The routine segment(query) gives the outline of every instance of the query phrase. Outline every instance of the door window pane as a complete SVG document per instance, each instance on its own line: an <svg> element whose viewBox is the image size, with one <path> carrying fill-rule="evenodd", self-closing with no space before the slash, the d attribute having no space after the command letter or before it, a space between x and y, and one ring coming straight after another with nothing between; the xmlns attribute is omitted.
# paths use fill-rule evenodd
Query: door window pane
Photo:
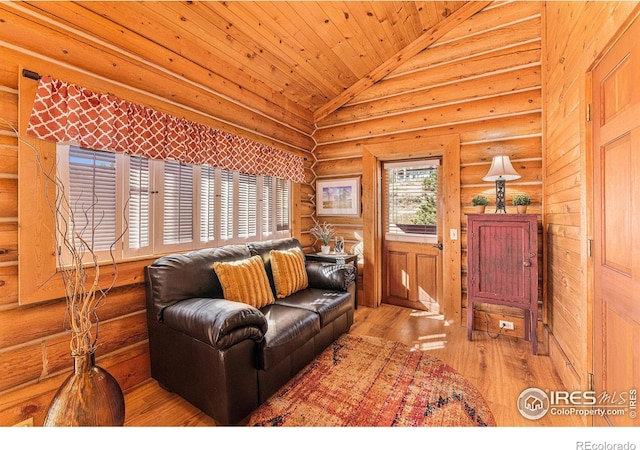
<svg viewBox="0 0 640 450"><path fill-rule="evenodd" d="M386 232L393 234L409 234L432 235L437 234L438 172L439 161L409 161L409 162L385 164L386 195L387 199Z"/></svg>

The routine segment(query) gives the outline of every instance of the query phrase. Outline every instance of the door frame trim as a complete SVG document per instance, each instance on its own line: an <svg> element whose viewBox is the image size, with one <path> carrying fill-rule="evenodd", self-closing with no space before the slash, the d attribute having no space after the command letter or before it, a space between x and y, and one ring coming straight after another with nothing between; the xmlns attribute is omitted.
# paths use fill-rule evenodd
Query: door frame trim
<svg viewBox="0 0 640 450"><path fill-rule="evenodd" d="M381 172L381 163L388 160L407 159L431 157L441 157L443 168L443 246L443 313L446 320L460 321L462 305L460 224L460 137L458 134L434 136L363 145L363 168L362 185L364 256L363 279L364 277L363 306L379 307L382 296L382 220L380 208L381 188L380 176ZM452 241L448 230L458 229L458 239Z"/></svg>

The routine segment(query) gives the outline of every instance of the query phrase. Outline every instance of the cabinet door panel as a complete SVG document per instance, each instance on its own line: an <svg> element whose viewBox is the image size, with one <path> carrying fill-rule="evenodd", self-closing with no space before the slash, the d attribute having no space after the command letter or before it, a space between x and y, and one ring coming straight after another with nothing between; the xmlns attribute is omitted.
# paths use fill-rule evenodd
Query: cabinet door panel
<svg viewBox="0 0 640 450"><path fill-rule="evenodd" d="M529 252L528 229L528 223L507 223L503 224L478 224L474 231L477 235L477 265L482 268L478 273L475 295L491 298L499 298L506 302L528 303L530 288L529 266L525 266Z"/></svg>

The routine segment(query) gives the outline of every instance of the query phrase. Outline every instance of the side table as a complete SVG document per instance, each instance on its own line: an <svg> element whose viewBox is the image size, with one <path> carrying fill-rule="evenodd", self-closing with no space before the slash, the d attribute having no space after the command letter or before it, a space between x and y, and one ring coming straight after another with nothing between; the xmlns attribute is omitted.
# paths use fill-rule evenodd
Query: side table
<svg viewBox="0 0 640 450"><path fill-rule="evenodd" d="M358 306L358 276L357 267L358 255L356 254L338 253L332 252L327 254L321 253L311 253L305 254L306 260L311 261L332 263L339 264L352 264L356 268L354 305L356 310Z"/></svg>

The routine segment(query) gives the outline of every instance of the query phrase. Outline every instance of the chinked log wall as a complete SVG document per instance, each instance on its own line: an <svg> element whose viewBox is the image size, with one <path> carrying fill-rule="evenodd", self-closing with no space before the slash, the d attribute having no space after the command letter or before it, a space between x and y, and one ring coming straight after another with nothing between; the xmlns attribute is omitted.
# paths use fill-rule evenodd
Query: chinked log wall
<svg viewBox="0 0 640 450"><path fill-rule="evenodd" d="M313 134L318 144L313 153L316 159L313 169L318 179L363 175L362 145L428 136L459 134L461 143L461 210L462 278L461 320L463 324L466 316L466 214L471 212L471 199L478 194L485 194L495 206L495 184L482 182L494 154L508 154L522 179L507 183L508 212L516 212L509 202L515 193L528 193L533 201L528 212L542 214L542 91L541 84L542 4L535 2L515 2L491 5L444 36L433 45L405 63L388 76L318 123L318 130ZM476 327L484 326L484 310L488 313L490 330L496 332L498 320L505 318L516 323L515 335L522 337L522 313L518 310L487 305L477 309ZM338 232L347 238L350 245L355 245L365 234L363 220L327 217L327 221L336 224ZM302 231L313 225L313 216L302 217ZM540 272L542 276L542 239L540 239ZM541 306L543 297L540 289L539 298Z"/></svg>
<svg viewBox="0 0 640 450"><path fill-rule="evenodd" d="M142 60L135 60L83 37L69 38L49 24L45 26L32 18L22 17L9 7L0 6L0 117L17 127L19 110L19 83L36 83L19 77L21 67L46 74L102 92L110 92L126 100L147 105L174 115L182 116L300 154L307 158L306 176L310 183L313 178L310 151L313 147L309 128L302 133L271 119L214 96L196 83L186 83L154 68ZM0 122L0 427L32 419L35 425L42 424L47 407L55 391L72 369L72 361L69 355L69 335L62 330L66 303L61 299L25 306L18 304L18 184L18 156L18 141L8 126ZM98 363L110 371L125 390L149 378L149 357L145 316L143 276L140 270L135 283L112 290L107 302L99 311L101 322L98 356ZM304 184L302 190L295 187L292 216L294 234L299 235L300 210L309 211L309 198ZM21 277L26 283L29 275Z"/></svg>

